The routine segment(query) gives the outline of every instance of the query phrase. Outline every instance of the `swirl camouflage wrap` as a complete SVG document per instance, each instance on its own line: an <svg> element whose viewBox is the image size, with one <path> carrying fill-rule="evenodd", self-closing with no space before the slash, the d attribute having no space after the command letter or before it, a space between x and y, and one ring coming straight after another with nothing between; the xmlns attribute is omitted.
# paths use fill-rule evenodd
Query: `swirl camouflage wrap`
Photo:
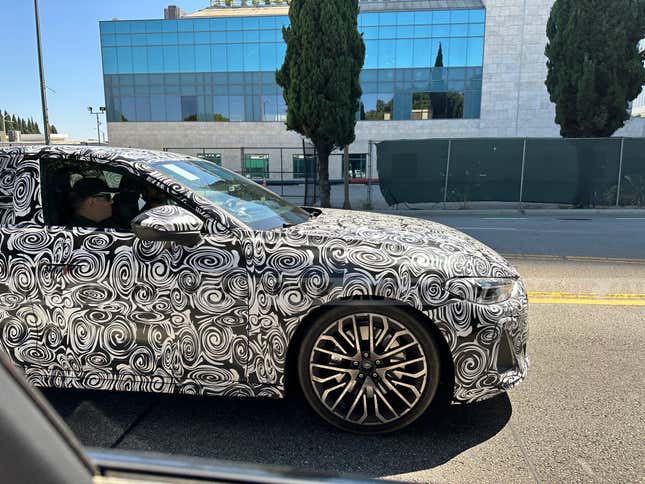
<svg viewBox="0 0 645 484"><path fill-rule="evenodd" d="M143 227L150 228L163 232L200 232L203 226L200 220L179 207L168 205L150 209L136 217L133 221Z"/></svg>
<svg viewBox="0 0 645 484"><path fill-rule="evenodd" d="M81 147L22 147L0 149L0 346L36 385L45 386L222 395L280 397L284 395L289 347L297 332L306 326L313 311L346 300L375 298L411 308L425 324L436 326L452 356L455 401L468 402L488 398L512 387L524 378L528 369L527 346L527 295L515 269L491 249L465 235L440 224L403 217L325 209L303 224L256 232L214 204L154 169L157 162L188 158L184 155L137 150ZM167 205L139 215L138 224L161 231L202 231L201 241L193 246L142 240L130 232L46 226L43 214L41 164L46 160L81 161L120 169L168 193L191 213ZM471 302L469 278L518 279L513 297L499 304L482 305ZM505 352L511 353L510 365L500 360Z"/></svg>

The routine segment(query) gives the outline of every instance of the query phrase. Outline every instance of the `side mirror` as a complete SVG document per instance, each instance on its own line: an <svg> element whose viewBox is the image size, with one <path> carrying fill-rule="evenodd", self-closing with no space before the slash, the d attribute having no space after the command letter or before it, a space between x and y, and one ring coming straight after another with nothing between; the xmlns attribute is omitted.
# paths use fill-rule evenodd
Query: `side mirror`
<svg viewBox="0 0 645 484"><path fill-rule="evenodd" d="M193 246L199 243L202 238L201 233L203 226L203 222L198 218L183 208L176 206L167 205L158 207L145 211L133 219L132 224L132 228L135 234L139 239L149 241L160 241L175 242L182 245L189 246Z"/></svg>

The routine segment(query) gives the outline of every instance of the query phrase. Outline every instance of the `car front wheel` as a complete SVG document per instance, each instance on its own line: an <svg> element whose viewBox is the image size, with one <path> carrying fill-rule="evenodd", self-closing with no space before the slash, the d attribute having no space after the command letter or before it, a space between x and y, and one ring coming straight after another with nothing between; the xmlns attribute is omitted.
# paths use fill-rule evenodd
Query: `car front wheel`
<svg viewBox="0 0 645 484"><path fill-rule="evenodd" d="M390 432L409 425L425 411L436 394L440 372L439 350L432 336L423 325L402 308L384 305L366 306L347 305L336 307L326 312L312 324L303 340L298 359L299 379L306 398L311 405L325 420L342 429L356 433L369 434Z"/></svg>

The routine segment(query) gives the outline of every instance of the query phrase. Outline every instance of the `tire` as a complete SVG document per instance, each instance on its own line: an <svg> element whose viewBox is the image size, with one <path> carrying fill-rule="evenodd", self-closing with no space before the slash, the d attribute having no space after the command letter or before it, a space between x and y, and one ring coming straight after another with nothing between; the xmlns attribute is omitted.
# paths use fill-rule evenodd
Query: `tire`
<svg viewBox="0 0 645 484"><path fill-rule="evenodd" d="M410 424L426 411L436 394L440 378L440 351L430 332L405 309L375 302L370 304L336 306L322 315L312 323L302 342L298 357L298 373L301 387L308 402L323 419L341 429L358 434L375 434L392 432ZM360 350L355 347L357 338Z"/></svg>

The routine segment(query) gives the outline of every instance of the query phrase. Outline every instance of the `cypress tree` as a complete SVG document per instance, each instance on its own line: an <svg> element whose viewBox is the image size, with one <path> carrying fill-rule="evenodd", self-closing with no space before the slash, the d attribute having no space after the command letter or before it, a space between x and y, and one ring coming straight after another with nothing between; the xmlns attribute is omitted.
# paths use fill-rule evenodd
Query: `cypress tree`
<svg viewBox="0 0 645 484"><path fill-rule="evenodd" d="M629 116L627 104L638 96L645 81L644 55L638 51L638 43L645 35L645 19L642 0L584 0L555 0L547 27L548 42L546 49L548 72L546 83L552 101L556 106L556 122L560 125L562 137L607 137L623 126Z"/></svg>
<svg viewBox="0 0 645 484"><path fill-rule="evenodd" d="M438 51L434 67L442 67L444 66L443 59L443 54L442 45L440 41Z"/></svg>
<svg viewBox="0 0 645 484"><path fill-rule="evenodd" d="M7 133L11 130L13 130L13 123L11 118L5 109L4 113L5 125Z"/></svg>
<svg viewBox="0 0 645 484"><path fill-rule="evenodd" d="M58 132L56 128L52 123L50 126L50 134L58 134Z"/></svg>
<svg viewBox="0 0 645 484"><path fill-rule="evenodd" d="M355 138L356 114L359 110L359 102L362 92L358 81L365 55L365 46L357 24L358 0L292 0L289 9L290 26L282 29L287 48L283 66L276 74L276 81L283 89L283 94L287 107L287 128L309 138L316 148L318 158L317 162L322 207L330 207L329 156L333 150L351 144Z"/></svg>
<svg viewBox="0 0 645 484"><path fill-rule="evenodd" d="M2 110L0 110L0 132L4 133L5 129L5 125L4 116L2 112Z"/></svg>

